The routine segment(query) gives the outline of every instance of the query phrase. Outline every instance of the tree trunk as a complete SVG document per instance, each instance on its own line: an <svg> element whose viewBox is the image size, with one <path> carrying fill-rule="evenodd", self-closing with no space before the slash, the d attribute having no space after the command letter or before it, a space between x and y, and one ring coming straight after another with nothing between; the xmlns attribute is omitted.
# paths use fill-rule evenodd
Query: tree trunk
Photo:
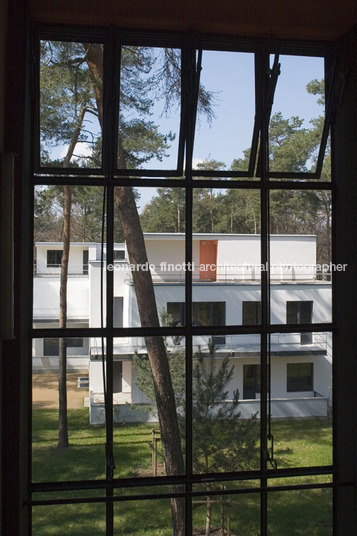
<svg viewBox="0 0 357 536"><path fill-rule="evenodd" d="M180 206L181 205L177 204L177 232L180 233L181 231L181 215Z"/></svg>
<svg viewBox="0 0 357 536"><path fill-rule="evenodd" d="M60 287L60 300L59 323L59 328L66 328L67 318L67 288L68 266L70 243L70 224L71 206L72 190L71 186L64 186L63 230L63 251L61 264ZM66 340L60 337L59 344L59 416L58 439L58 448L66 448L69 446L68 437L67 407L67 400L66 377L67 369Z"/></svg>
<svg viewBox="0 0 357 536"><path fill-rule="evenodd" d="M63 226L63 251L61 263L60 286L59 328L66 328L67 320L67 294L68 266L70 246L71 222L72 186L64 186ZM58 448L65 448L69 447L68 434L67 403L66 373L67 375L67 359L66 340L60 337L59 344L59 409ZM79 115L77 125L74 132L65 158L63 163L63 167L68 167L69 165L79 138L87 106L83 105Z"/></svg>
<svg viewBox="0 0 357 536"><path fill-rule="evenodd" d="M207 496L206 499L206 517L205 532L205 536L210 536L211 528L211 527L212 505L210 501L210 496ZM207 491L209 491L209 487L208 486Z"/></svg>

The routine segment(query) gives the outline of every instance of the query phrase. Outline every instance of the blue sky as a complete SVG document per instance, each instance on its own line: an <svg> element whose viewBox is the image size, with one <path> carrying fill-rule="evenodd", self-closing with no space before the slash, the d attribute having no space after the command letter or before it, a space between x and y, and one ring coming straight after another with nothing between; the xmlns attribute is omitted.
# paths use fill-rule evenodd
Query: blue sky
<svg viewBox="0 0 357 536"><path fill-rule="evenodd" d="M206 89L214 92L214 112L216 117L209 126L204 116L200 118L196 133L194 151L194 164L208 157L225 163L225 169L229 169L233 160L243 156L243 150L250 147L255 113L254 74L254 55L246 53L203 51L201 82ZM276 88L272 113L280 111L286 119L295 115L305 120L303 126L308 128L310 120L324 113L322 107L317 104L317 98L307 93L306 88L307 83L314 79L324 79L324 62L323 58L294 56L280 56L281 71ZM173 111L170 118L160 117L163 103L157 102L153 120L159 124L161 132L175 131L178 125L178 112ZM159 164L153 162L146 166L149 168L166 168L175 167L177 146L173 142L171 151L172 155ZM153 189L142 191L141 209L153 194Z"/></svg>
<svg viewBox="0 0 357 536"><path fill-rule="evenodd" d="M210 158L224 162L226 170L230 168L233 159L242 157L244 149L250 147L255 112L254 77L254 55L246 53L203 51L201 82L207 90L212 91L214 96L214 112L216 116L210 126L204 116L200 117L196 132L194 154L194 163ZM280 56L281 70L276 89L272 114L280 110L284 117L298 116L305 120L304 126L308 128L310 120L322 114L323 110L317 103L316 97L305 92L307 83L314 79L321 80L324 76L323 59L314 57ZM159 117L164 103L159 101L156 105L153 120L159 124L161 132L178 131L179 111L173 110L169 118ZM164 158L163 164L151 162L148 167L170 168L175 165L175 158L177 147L174 141L171 149L172 157Z"/></svg>

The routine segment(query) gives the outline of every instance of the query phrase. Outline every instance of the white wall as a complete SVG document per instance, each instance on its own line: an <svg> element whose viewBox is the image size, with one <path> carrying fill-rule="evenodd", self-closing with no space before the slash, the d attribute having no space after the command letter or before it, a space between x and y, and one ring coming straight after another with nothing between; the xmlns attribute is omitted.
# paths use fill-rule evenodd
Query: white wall
<svg viewBox="0 0 357 536"><path fill-rule="evenodd" d="M114 262L114 266L121 269L114 269L114 296L123 298L123 327L131 327L130 318L131 302L130 297L132 289L131 279L128 262L124 261ZM89 327L101 327L100 303L101 299L101 269L100 262L89 262L89 280L90 284L89 301ZM103 289L103 308L104 320L106 317L106 264L104 268Z"/></svg>
<svg viewBox="0 0 357 536"><path fill-rule="evenodd" d="M200 240L207 239L218 239L217 262L217 280L235 279L244 280L259 280L261 276L261 253L260 249L261 241L259 235L202 234L193 236L193 251L194 277L199 277L200 253ZM310 280L315 278L316 248L316 237L308 235L272 235L270 240L271 270L271 278L281 280ZM185 260L185 241L184 236L177 234L155 234L145 234L145 241L149 262L158 268L152 271L154 277L161 277L165 280L182 277L183 273L176 271L167 272L160 270L160 263L183 264Z"/></svg>
<svg viewBox="0 0 357 536"><path fill-rule="evenodd" d="M174 239L158 240L146 239L145 244L149 263L156 266L152 271L152 275L154 279L157 277L165 279L175 277L179 280L184 280L184 271L180 270L179 266L183 265L185 261L185 239L180 237L180 239ZM176 270L168 269L163 263L168 263L176 265L179 265Z"/></svg>
<svg viewBox="0 0 357 536"><path fill-rule="evenodd" d="M48 356L44 354L44 339L33 339L32 346L32 367L34 372L35 371L58 370L59 364L59 360L57 356ZM89 370L89 348L90 340L87 338L83 338L83 347L67 347L67 368L73 370ZM54 328L58 327L58 323L35 323L34 327L39 329ZM73 322L67 327L76 328L88 328L88 323Z"/></svg>
<svg viewBox="0 0 357 536"><path fill-rule="evenodd" d="M298 283L273 283L271 287L271 322L286 324L286 301L313 301L313 323L331 321L331 286L329 282ZM211 283L193 284L193 302L226 302L226 325L242 325L242 301L261 301L260 283L248 283L226 284ZM173 283L169 284L155 284L154 287L158 313L163 309L166 310L168 302L185 302L185 292L184 285ZM131 284L131 299L129 304L130 314L127 325L139 327L140 323L134 289Z"/></svg>
<svg viewBox="0 0 357 536"><path fill-rule="evenodd" d="M316 282L312 283L277 283L272 285L271 290L271 323L286 323L286 301L313 301L313 306L312 319L313 323L327 322L331 322L332 316L332 300L331 283L327 282Z"/></svg>
<svg viewBox="0 0 357 536"><path fill-rule="evenodd" d="M53 276L34 277L34 297L33 310L34 320L39 319L45 319L58 320L59 316L59 296L60 284L59 277ZM67 295L67 313L68 319L88 319L89 307L89 281L87 276L76 276L68 278Z"/></svg>
<svg viewBox="0 0 357 536"><path fill-rule="evenodd" d="M36 249L36 274L60 274L60 267L47 267L47 250L63 250L63 243L54 244L38 243ZM70 251L68 269L69 274L83 274L83 251L89 249L89 245L84 243L83 245L71 244Z"/></svg>
<svg viewBox="0 0 357 536"><path fill-rule="evenodd" d="M91 360L89 367L89 377L90 393L92 394L103 393L103 384L102 363L99 355L98 360ZM122 362L122 393L132 393L131 399L134 401L133 392L132 365L131 361L126 360Z"/></svg>
<svg viewBox="0 0 357 536"><path fill-rule="evenodd" d="M332 392L331 388L332 384L331 369L331 356L315 355L307 356L298 354L298 351L296 355L281 357L272 357L271 366L271 394L272 398L290 398L292 399L313 397L315 391L328 399L332 400ZM313 363L314 369L314 381L313 383L314 391L306 392L287 392L287 364L291 363ZM243 398L243 365L259 365L259 358L240 357L230 359L230 365L234 367L234 374L230 383L227 387L228 391L228 399L232 399L234 390L238 389L241 401ZM222 360L217 359L217 365Z"/></svg>

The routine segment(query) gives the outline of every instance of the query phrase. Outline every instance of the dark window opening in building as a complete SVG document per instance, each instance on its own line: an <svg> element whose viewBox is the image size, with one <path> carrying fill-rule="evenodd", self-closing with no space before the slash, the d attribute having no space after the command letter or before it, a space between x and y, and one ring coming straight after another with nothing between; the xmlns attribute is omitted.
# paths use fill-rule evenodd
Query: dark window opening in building
<svg viewBox="0 0 357 536"><path fill-rule="evenodd" d="M114 250L113 255L114 253L114 261L123 260L125 259L125 251L123 250Z"/></svg>
<svg viewBox="0 0 357 536"><path fill-rule="evenodd" d="M312 322L313 301L286 301L286 315L288 324L311 324ZM313 337L311 332L306 333L301 333L301 344L312 344Z"/></svg>
<svg viewBox="0 0 357 536"><path fill-rule="evenodd" d="M242 304L242 325L256 325L261 323L261 301L243 301Z"/></svg>
<svg viewBox="0 0 357 536"><path fill-rule="evenodd" d="M113 319L113 323L114 327L118 328L123 327L123 297L114 297L114 304Z"/></svg>
<svg viewBox="0 0 357 536"><path fill-rule="evenodd" d="M123 362L121 361L114 361L113 366L113 392L116 393L121 393L123 390Z"/></svg>
<svg viewBox="0 0 357 536"><path fill-rule="evenodd" d="M83 273L84 275L88 275L88 268L89 254L88 249L84 249L86 250L83 250Z"/></svg>
<svg viewBox="0 0 357 536"><path fill-rule="evenodd" d="M43 352L44 356L59 356L59 338L45 338L43 341ZM84 345L83 338L77 337L79 338L66 338L66 348L83 348Z"/></svg>
<svg viewBox="0 0 357 536"><path fill-rule="evenodd" d="M254 365L243 365L243 399L257 399L257 394L260 395L260 389L261 391L260 385L261 381L260 376L260 365L252 364Z"/></svg>
<svg viewBox="0 0 357 536"><path fill-rule="evenodd" d="M194 326L226 326L226 302L193 302L192 307L192 320ZM167 302L167 311L171 318L172 325L184 325L185 317L185 306L184 302ZM219 335L214 337L214 343L220 345L225 344L225 335Z"/></svg>
<svg viewBox="0 0 357 536"><path fill-rule="evenodd" d="M298 392L313 391L313 363L295 363L291 364L287 364L287 392Z"/></svg>
<svg viewBox="0 0 357 536"><path fill-rule="evenodd" d="M63 250L48 250L47 253L47 267L59 267L61 264L63 252Z"/></svg>

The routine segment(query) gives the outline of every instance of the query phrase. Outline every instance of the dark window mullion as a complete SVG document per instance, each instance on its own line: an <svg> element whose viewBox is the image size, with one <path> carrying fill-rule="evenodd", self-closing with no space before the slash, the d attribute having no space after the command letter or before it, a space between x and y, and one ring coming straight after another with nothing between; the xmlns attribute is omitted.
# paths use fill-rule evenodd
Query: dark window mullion
<svg viewBox="0 0 357 536"><path fill-rule="evenodd" d="M258 87L256 85L256 91L261 91L261 97L264 109L262 116L260 144L260 162L257 164L260 169L262 184L261 195L261 263L269 268L269 190L268 186L269 168L269 134L269 111L266 106L268 101L269 81L269 54L263 51L258 59L256 71L256 79L261 81ZM260 453L261 457L261 488L266 489L268 481L266 475L268 459L268 443L267 439L268 423L268 354L269 348L268 339L269 335L268 328L270 323L269 290L269 270L263 270L261 277L261 312L262 316L261 323L261 397L260 401L261 447ZM261 491L261 510L260 514L261 524L261 536L267 536L267 492Z"/></svg>
<svg viewBox="0 0 357 536"><path fill-rule="evenodd" d="M114 262L114 181L113 176L116 165L117 153L118 112L119 102L120 49L114 34L110 33L104 51L104 72L103 81L104 91L102 136L103 160L103 166L108 185L103 191L106 198L105 209L103 213L103 226L106 212L106 260L105 267ZM114 304L114 272L106 269L106 326L107 330L106 347L106 388L107 388L105 405L106 417L106 472L107 488L106 493L107 497L106 508L106 536L114 535L114 507L112 499L113 495L113 483L115 462L114 458L113 433L113 342Z"/></svg>
<svg viewBox="0 0 357 536"><path fill-rule="evenodd" d="M32 163L34 172L40 170L41 133L40 124L40 68L41 38L36 32L33 41L33 46L32 53L33 57L32 66L32 84L33 98L31 103L33 128L33 142L32 146L33 150Z"/></svg>
<svg viewBox="0 0 357 536"><path fill-rule="evenodd" d="M193 198L192 165L195 125L196 121L199 75L196 71L196 50L191 42L184 48L185 60L185 68L182 87L186 89L185 97L184 126L186 154L186 161L185 178L186 182L185 203L185 261L187 266L192 265L193 247L192 235L193 227L192 219L193 211ZM187 482L185 488L187 494L192 493L193 464L192 411L192 399L193 383L192 366L193 362L192 307L192 270L185 270L185 316L186 338L186 364L185 368L186 380L186 450L185 457ZM186 535L191 535L193 530L192 519L192 500L189 494L185 500L185 519Z"/></svg>

